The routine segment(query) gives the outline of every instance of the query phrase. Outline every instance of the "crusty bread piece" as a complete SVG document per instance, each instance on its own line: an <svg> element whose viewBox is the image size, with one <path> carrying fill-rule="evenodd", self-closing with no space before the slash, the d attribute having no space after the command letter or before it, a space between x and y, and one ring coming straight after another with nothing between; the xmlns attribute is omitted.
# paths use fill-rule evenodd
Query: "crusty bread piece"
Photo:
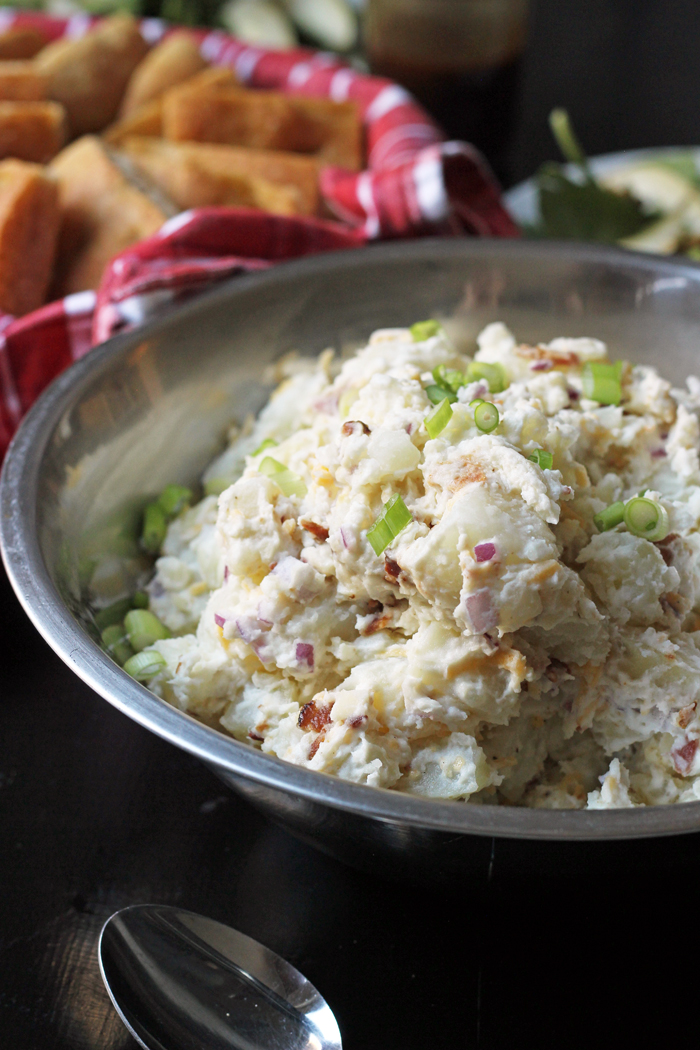
<svg viewBox="0 0 700 1050"><path fill-rule="evenodd" d="M66 120L65 111L61 105L55 102L24 102L0 101L0 159L12 157L31 162L46 163L54 157L62 147L66 139Z"/></svg>
<svg viewBox="0 0 700 1050"><path fill-rule="evenodd" d="M53 266L60 218L57 185L41 166L12 159L0 161L0 309L19 317L44 304Z"/></svg>
<svg viewBox="0 0 700 1050"><path fill-rule="evenodd" d="M124 140L120 147L133 163L160 187L182 209L214 205L224 205L256 207L279 214L314 215L319 209L318 166L314 159L292 154L197 143L175 143L156 138L130 137Z"/></svg>
<svg viewBox="0 0 700 1050"><path fill-rule="evenodd" d="M197 141L312 154L325 164L336 164L356 171L362 166L362 128L355 103L339 103L326 99L289 96L277 92L218 87L214 90L192 91L191 81L167 92L163 99L163 133L166 138L176 141Z"/></svg>
<svg viewBox="0 0 700 1050"><path fill-rule="evenodd" d="M31 28L18 28L11 28L0 34L0 60L12 60L31 59L47 45L46 37L39 31Z"/></svg>
<svg viewBox="0 0 700 1050"><path fill-rule="evenodd" d="M77 39L60 39L51 44L38 54L35 60L36 68L47 77L47 92L49 97L63 104L67 112L71 133L75 135L102 130L114 119L130 76L148 49L135 20L128 15L116 15L98 24L92 31Z"/></svg>
<svg viewBox="0 0 700 1050"><path fill-rule="evenodd" d="M208 66L201 54L198 45L188 32L178 32L169 36L151 50L135 69L128 83L120 110L120 116L124 118L132 114L141 107L162 95L164 91L186 80Z"/></svg>
<svg viewBox="0 0 700 1050"><path fill-rule="evenodd" d="M45 76L37 71L33 62L26 60L0 60L0 100L11 101L40 101L46 98L47 85Z"/></svg>
<svg viewBox="0 0 700 1050"><path fill-rule="evenodd" d="M166 213L145 194L131 184L109 157L101 141L94 136L86 136L69 145L51 164L50 170L58 181L61 222L54 293L60 295L97 287L105 267L111 258L134 242L155 232L167 218Z"/></svg>
<svg viewBox="0 0 700 1050"><path fill-rule="evenodd" d="M162 98L158 98L141 106L106 129L103 136L108 143L116 146L127 137L135 135L157 137L162 136ZM185 82L195 90L236 86L238 82L233 70L221 67L208 67Z"/></svg>

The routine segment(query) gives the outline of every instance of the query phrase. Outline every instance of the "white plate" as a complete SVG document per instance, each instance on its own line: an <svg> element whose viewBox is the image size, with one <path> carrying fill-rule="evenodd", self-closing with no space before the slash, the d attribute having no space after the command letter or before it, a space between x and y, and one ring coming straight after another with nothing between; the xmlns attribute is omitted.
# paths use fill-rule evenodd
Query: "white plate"
<svg viewBox="0 0 700 1050"><path fill-rule="evenodd" d="M680 146L678 147L660 147L625 151L601 155L589 159L589 163L594 175L603 175L615 169L644 160L652 160L679 154L691 154L700 174L700 147ZM504 194L504 201L511 215L518 224L535 224L540 220L538 193L534 177L518 184ZM575 165L565 165L567 173L575 173L577 169Z"/></svg>

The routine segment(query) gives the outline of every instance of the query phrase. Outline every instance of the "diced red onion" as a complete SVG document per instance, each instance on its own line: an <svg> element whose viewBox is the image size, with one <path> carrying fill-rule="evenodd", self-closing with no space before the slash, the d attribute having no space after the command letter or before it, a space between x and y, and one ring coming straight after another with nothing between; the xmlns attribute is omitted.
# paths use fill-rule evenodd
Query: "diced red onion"
<svg viewBox="0 0 700 1050"><path fill-rule="evenodd" d="M230 574L227 564L224 568L224 581L225 583L228 579Z"/></svg>
<svg viewBox="0 0 700 1050"><path fill-rule="evenodd" d="M667 454L666 450L662 448L657 448L651 452L651 458L666 458Z"/></svg>
<svg viewBox="0 0 700 1050"><path fill-rule="evenodd" d="M686 776L690 771L694 761L696 752L698 748L698 740L692 739L687 741L682 747L674 749L671 753L671 755L675 769L682 776Z"/></svg>
<svg viewBox="0 0 700 1050"><path fill-rule="evenodd" d="M494 543L490 542L483 542L476 545L474 549L475 560L479 563L487 562L493 560L496 556L496 547Z"/></svg>
<svg viewBox="0 0 700 1050"><path fill-rule="evenodd" d="M258 619L252 617L242 616L235 620L236 627L240 636L245 643L252 644L258 640L262 632L263 626Z"/></svg>
<svg viewBox="0 0 700 1050"><path fill-rule="evenodd" d="M349 528L341 526L339 531L342 544L345 549L353 552L356 547L356 539L353 531Z"/></svg>
<svg viewBox="0 0 700 1050"><path fill-rule="evenodd" d="M537 372L542 372L550 370L553 368L553 362L549 360L539 360L530 364L530 370Z"/></svg>
<svg viewBox="0 0 700 1050"><path fill-rule="evenodd" d="M272 609L274 608L273 602L264 599L259 603L257 612L259 623L265 627L271 627L274 622Z"/></svg>
<svg viewBox="0 0 700 1050"><path fill-rule="evenodd" d="M466 611L474 631L478 634L482 634L497 626L499 621L498 611L493 605L491 593L487 588L482 588L466 598Z"/></svg>
<svg viewBox="0 0 700 1050"><path fill-rule="evenodd" d="M571 388L567 388L567 393L571 401L578 401L580 398L580 393L576 390Z"/></svg>
<svg viewBox="0 0 700 1050"><path fill-rule="evenodd" d="M340 394L337 390L326 394L314 403L314 409L325 414L331 415L337 412Z"/></svg>
<svg viewBox="0 0 700 1050"><path fill-rule="evenodd" d="M303 643L301 642L296 644L295 655L297 663L301 668L309 671L314 671L314 646L309 643Z"/></svg>
<svg viewBox="0 0 700 1050"><path fill-rule="evenodd" d="M215 612L214 619L217 626L223 629L226 623L226 617L223 616Z"/></svg>

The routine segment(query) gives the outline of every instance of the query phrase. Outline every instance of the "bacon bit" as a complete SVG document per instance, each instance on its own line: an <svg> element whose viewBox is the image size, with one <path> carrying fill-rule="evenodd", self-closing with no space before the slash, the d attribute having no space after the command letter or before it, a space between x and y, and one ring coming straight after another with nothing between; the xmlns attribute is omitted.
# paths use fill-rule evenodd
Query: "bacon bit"
<svg viewBox="0 0 700 1050"><path fill-rule="evenodd" d="M248 731L248 737L253 740L261 742L264 741L264 737L260 735L253 731Z"/></svg>
<svg viewBox="0 0 700 1050"><path fill-rule="evenodd" d="M380 611L384 608L380 601L373 599L369 599L367 603L368 612L372 613Z"/></svg>
<svg viewBox="0 0 700 1050"><path fill-rule="evenodd" d="M312 700L303 706L299 714L298 723L298 727L302 729L312 729L317 732L321 732L325 726L331 722L331 705L324 704L319 706Z"/></svg>
<svg viewBox="0 0 700 1050"><path fill-rule="evenodd" d="M365 435L370 435L370 429L364 422L352 420L354 421L346 421L341 428L341 433L345 436L350 436L361 433Z"/></svg>
<svg viewBox="0 0 700 1050"><path fill-rule="evenodd" d="M398 563L389 557L385 555L385 574L394 579L398 578L402 570Z"/></svg>
<svg viewBox="0 0 700 1050"><path fill-rule="evenodd" d="M682 601L681 596L673 592L668 592L667 594L660 596L659 601L663 610L667 612L671 611L675 616L680 618L682 614Z"/></svg>
<svg viewBox="0 0 700 1050"><path fill-rule="evenodd" d="M678 714L676 721L679 728L685 729L692 719L698 703L694 702L692 704L681 709Z"/></svg>
<svg viewBox="0 0 700 1050"><path fill-rule="evenodd" d="M352 728L360 728L368 723L368 719L367 715L356 715L351 718L346 720L347 725Z"/></svg>
<svg viewBox="0 0 700 1050"><path fill-rule="evenodd" d="M319 748L321 743L324 738L324 734L319 734L312 742L309 751L308 756L309 761L314 758Z"/></svg>
<svg viewBox="0 0 700 1050"><path fill-rule="evenodd" d="M662 540L658 541L655 543L661 554L666 565L669 566L673 563L673 551L669 549L672 542L678 538L678 534L670 533Z"/></svg>
<svg viewBox="0 0 700 1050"><path fill-rule="evenodd" d="M687 740L685 744L681 747L672 751L671 755L675 769L682 776L688 775L692 765L698 746L698 740Z"/></svg>
<svg viewBox="0 0 700 1050"><path fill-rule="evenodd" d="M323 542L328 539L329 531L326 527L312 521L300 519L299 522L302 528L312 534L315 538L321 542Z"/></svg>
<svg viewBox="0 0 700 1050"><path fill-rule="evenodd" d="M578 391L572 388L567 388L567 393L570 400L571 401L575 402L579 400L581 395Z"/></svg>
<svg viewBox="0 0 700 1050"><path fill-rule="evenodd" d="M535 347L524 345L515 348L515 352L518 356L536 361L547 361L551 366L565 367L579 367L581 362L578 356L574 352L556 351L546 348L539 345Z"/></svg>
<svg viewBox="0 0 700 1050"><path fill-rule="evenodd" d="M457 470L448 485L448 491L455 493L468 484L476 482L481 482L486 480L486 475L478 464L467 459L465 459L462 464Z"/></svg>
<svg viewBox="0 0 700 1050"><path fill-rule="evenodd" d="M545 672L545 676L553 683L557 682L562 678L562 673L565 675L571 675L570 667L563 662L555 658L552 658Z"/></svg>
<svg viewBox="0 0 700 1050"><path fill-rule="evenodd" d="M361 633L364 636L369 636L388 627L392 621L392 616L390 613L376 618L367 625Z"/></svg>

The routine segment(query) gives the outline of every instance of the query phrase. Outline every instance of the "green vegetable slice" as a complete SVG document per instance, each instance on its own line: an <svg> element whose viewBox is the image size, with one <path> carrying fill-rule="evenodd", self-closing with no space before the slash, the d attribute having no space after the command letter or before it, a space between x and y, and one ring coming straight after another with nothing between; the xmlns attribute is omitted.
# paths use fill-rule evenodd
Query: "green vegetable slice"
<svg viewBox="0 0 700 1050"><path fill-rule="evenodd" d="M442 327L440 323L433 319L423 321L414 323L410 328L411 337L414 342L422 342L437 335L441 331Z"/></svg>
<svg viewBox="0 0 700 1050"><path fill-rule="evenodd" d="M536 449L528 458L535 463L542 469L552 469L553 463L553 454L543 449Z"/></svg>
<svg viewBox="0 0 700 1050"><path fill-rule="evenodd" d="M384 506L382 514L367 532L367 537L376 555L380 555L412 520L412 516L399 493L392 496Z"/></svg>
<svg viewBox="0 0 700 1050"><path fill-rule="evenodd" d="M101 635L101 641L107 653L117 662L122 665L135 653L129 641L123 624L115 624L106 628Z"/></svg>
<svg viewBox="0 0 700 1050"><path fill-rule="evenodd" d="M622 391L620 378L622 366L621 362L610 364L599 362L586 362L582 374L583 391L586 397L605 405L619 405L622 395Z"/></svg>
<svg viewBox="0 0 700 1050"><path fill-rule="evenodd" d="M599 532L603 532L608 531L621 523L624 518L624 502L618 501L609 506L599 513L594 516L594 523Z"/></svg>
<svg viewBox="0 0 700 1050"><path fill-rule="evenodd" d="M188 488L178 485L172 484L165 487L157 501L163 512L167 520L169 520L179 515L184 508L191 503L193 496L192 491Z"/></svg>
<svg viewBox="0 0 700 1050"><path fill-rule="evenodd" d="M468 365L466 378L468 382L473 382L482 379L487 381L490 393L499 393L506 389L508 383L504 368L499 363L490 363L478 361L473 361Z"/></svg>
<svg viewBox="0 0 700 1050"><path fill-rule="evenodd" d="M160 672L166 666L166 660L162 655L156 651L150 651L146 652L140 652L133 656L125 662L124 669L128 674L137 680L142 681L148 680Z"/></svg>
<svg viewBox="0 0 700 1050"><path fill-rule="evenodd" d="M144 515L141 540L143 548L150 554L158 554L165 538L167 527L166 515L158 502L154 502L147 505L144 511Z"/></svg>
<svg viewBox="0 0 700 1050"><path fill-rule="evenodd" d="M124 620L124 624L129 641L134 651L138 653L158 640L166 639L171 637L171 632L154 614L147 610L138 609L129 611Z"/></svg>
<svg viewBox="0 0 700 1050"><path fill-rule="evenodd" d="M474 412L474 419L477 426L483 433L489 433L496 429L500 421L500 416L497 408L494 404L484 401L475 407Z"/></svg>
<svg viewBox="0 0 700 1050"><path fill-rule="evenodd" d="M308 489L302 478L284 465L271 457L265 457L260 464L258 470L275 482L285 496L297 496L301 498L307 494Z"/></svg>
<svg viewBox="0 0 700 1050"><path fill-rule="evenodd" d="M467 378L465 374L457 370L449 370L443 365L438 365L433 369L432 373L435 383L456 395L461 387L467 383Z"/></svg>
<svg viewBox="0 0 700 1050"><path fill-rule="evenodd" d="M265 438L260 444L257 448L252 454L253 457L257 457L260 453L272 447L276 447L278 443L274 439L270 438Z"/></svg>
<svg viewBox="0 0 700 1050"><path fill-rule="evenodd" d="M643 497L635 497L624 506L624 522L630 532L637 536L656 541L663 539L668 534L669 526L668 516L665 508L653 500Z"/></svg>
<svg viewBox="0 0 700 1050"><path fill-rule="evenodd" d="M149 597L146 591L136 591L131 600L131 607L138 609L144 609L148 608L149 602Z"/></svg>
<svg viewBox="0 0 700 1050"><path fill-rule="evenodd" d="M451 403L455 403L458 399L455 393L451 390L441 385L436 384L432 384L425 388L425 392L429 399L434 404L439 404L446 399Z"/></svg>
<svg viewBox="0 0 700 1050"><path fill-rule="evenodd" d="M425 419L425 424L429 437L432 439L436 438L445 428L449 422L453 414L449 399L446 397L437 406Z"/></svg>
<svg viewBox="0 0 700 1050"><path fill-rule="evenodd" d="M233 483L231 479L223 477L214 477L206 481L203 486L205 496L218 496L229 487Z"/></svg>
<svg viewBox="0 0 700 1050"><path fill-rule="evenodd" d="M102 631L115 624L121 624L132 606L132 602L130 598L123 598L96 612L94 618L97 628Z"/></svg>

